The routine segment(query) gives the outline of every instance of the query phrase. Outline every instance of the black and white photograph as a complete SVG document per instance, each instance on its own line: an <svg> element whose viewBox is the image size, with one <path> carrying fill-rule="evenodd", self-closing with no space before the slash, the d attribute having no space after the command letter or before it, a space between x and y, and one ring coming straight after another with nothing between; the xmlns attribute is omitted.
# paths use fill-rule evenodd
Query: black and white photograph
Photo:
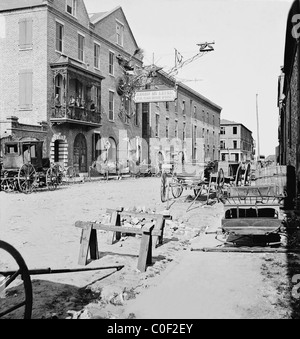
<svg viewBox="0 0 300 339"><path fill-rule="evenodd" d="M200 319L300 319L300 0L0 0L0 319L98 320L100 335L199 335Z"/></svg>

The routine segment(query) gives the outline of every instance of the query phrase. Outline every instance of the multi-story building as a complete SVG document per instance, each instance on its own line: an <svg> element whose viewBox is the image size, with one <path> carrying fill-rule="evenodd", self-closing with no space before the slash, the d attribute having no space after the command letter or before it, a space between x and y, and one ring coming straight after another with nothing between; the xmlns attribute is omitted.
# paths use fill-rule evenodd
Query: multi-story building
<svg viewBox="0 0 300 339"><path fill-rule="evenodd" d="M284 64L281 70L281 75L279 76L278 89L279 126L278 131L279 143L277 160L280 165L287 166L289 171L287 178L287 184L289 191L290 200L296 199L297 208L300 208L300 112L300 107L299 88L300 78L299 74L300 66L300 47L299 43L300 33L299 25L296 21L300 14L300 2L297 0L293 2L288 15L286 29L286 35L284 55ZM296 202L294 201L291 205Z"/></svg>
<svg viewBox="0 0 300 339"><path fill-rule="evenodd" d="M220 128L220 161L246 162L250 162L254 160L254 141L252 136L252 132L242 124L224 119L221 119Z"/></svg>
<svg viewBox="0 0 300 339"><path fill-rule="evenodd" d="M136 151L141 136L140 105L136 105L117 92L118 78L123 76L124 70L120 67L117 56L129 60L133 69L142 66L142 56L134 53L138 47L121 6L109 12L99 13L89 16L83 0L5 0L0 2L0 137L9 135L16 138L29 137L44 141L43 155L53 161L73 166L79 172L87 172L89 166L102 153L114 162L126 157L130 146L128 141L137 138L133 144Z"/></svg>
<svg viewBox="0 0 300 339"><path fill-rule="evenodd" d="M148 89L150 91L156 91L171 90L175 92L174 100L166 101L161 101L142 104L143 126L142 134L145 145L148 149L147 152L143 151L144 156L148 151L148 157L151 163L155 165L160 162L168 163L173 161L188 162L205 162L219 160L220 115L222 108L187 86L181 82L177 82L174 78L160 69Z"/></svg>

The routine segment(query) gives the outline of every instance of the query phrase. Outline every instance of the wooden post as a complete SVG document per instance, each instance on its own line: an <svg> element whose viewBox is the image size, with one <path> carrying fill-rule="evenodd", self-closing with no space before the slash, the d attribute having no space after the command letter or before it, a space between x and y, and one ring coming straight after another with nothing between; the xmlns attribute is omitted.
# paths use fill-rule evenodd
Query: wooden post
<svg viewBox="0 0 300 339"><path fill-rule="evenodd" d="M99 259L100 256L99 255L98 245L97 236L97 231L96 229L92 229L91 231L89 247L90 247L90 257L92 260L96 260Z"/></svg>
<svg viewBox="0 0 300 339"><path fill-rule="evenodd" d="M154 225L151 223L147 224L143 227L143 233L141 241L140 248L138 263L137 268L142 272L146 271L147 265L151 265L152 263L152 233L151 235Z"/></svg>

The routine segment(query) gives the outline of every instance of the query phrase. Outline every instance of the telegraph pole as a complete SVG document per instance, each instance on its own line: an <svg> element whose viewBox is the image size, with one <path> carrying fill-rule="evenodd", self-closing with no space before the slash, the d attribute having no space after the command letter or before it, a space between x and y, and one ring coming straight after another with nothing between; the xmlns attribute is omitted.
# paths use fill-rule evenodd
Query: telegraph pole
<svg viewBox="0 0 300 339"><path fill-rule="evenodd" d="M256 111L257 127L257 161L261 160L260 159L260 150L259 133L259 124L258 107L258 94L256 94Z"/></svg>

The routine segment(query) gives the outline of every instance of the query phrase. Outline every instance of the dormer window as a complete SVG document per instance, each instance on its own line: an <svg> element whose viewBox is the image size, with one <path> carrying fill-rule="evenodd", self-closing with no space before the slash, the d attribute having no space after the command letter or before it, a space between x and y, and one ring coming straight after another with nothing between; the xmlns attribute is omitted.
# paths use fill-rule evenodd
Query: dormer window
<svg viewBox="0 0 300 339"><path fill-rule="evenodd" d="M66 9L67 13L68 13L73 16L76 16L76 1L78 0L66 0Z"/></svg>

